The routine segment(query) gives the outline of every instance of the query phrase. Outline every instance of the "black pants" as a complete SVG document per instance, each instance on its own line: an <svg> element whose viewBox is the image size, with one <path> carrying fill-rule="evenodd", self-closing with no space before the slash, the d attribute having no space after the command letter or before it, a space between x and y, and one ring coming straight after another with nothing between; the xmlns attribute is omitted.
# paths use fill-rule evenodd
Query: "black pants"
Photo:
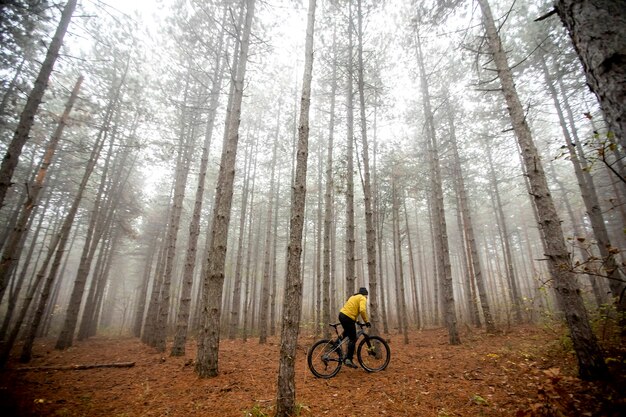
<svg viewBox="0 0 626 417"><path fill-rule="evenodd" d="M338 318L344 330L343 337L349 337L348 348L346 358L352 360L354 354L356 339L356 328L355 321L343 313L340 313Z"/></svg>

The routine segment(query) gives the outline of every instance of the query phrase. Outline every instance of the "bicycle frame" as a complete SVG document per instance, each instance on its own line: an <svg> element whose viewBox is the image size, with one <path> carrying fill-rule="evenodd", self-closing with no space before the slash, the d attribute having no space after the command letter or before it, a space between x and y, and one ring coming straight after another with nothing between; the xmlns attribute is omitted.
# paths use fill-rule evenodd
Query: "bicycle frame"
<svg viewBox="0 0 626 417"><path fill-rule="evenodd" d="M343 362L344 358L344 352L343 345L350 339L342 334L340 336L338 328L341 324L340 323L330 324L335 330L337 336L334 340L335 343L338 343L337 348L341 349L341 354L340 361ZM365 324L360 322L355 323L360 326L359 330L357 331L355 341L354 339L355 347L360 337L364 336L368 339L368 335L363 329L364 326L365 328Z"/></svg>
<svg viewBox="0 0 626 417"><path fill-rule="evenodd" d="M344 336L344 332L340 333L338 329L339 323L334 323L329 325L335 328L336 337L319 340L311 346L307 354L307 361L309 368L316 377L325 378L331 378L337 374L345 362L345 348L343 347L349 338ZM377 335L371 336L365 332L365 323L356 322L360 327L356 334L355 346L357 358L360 365L366 372L377 372L385 369L389 363L390 357L390 350L388 344L384 339Z"/></svg>

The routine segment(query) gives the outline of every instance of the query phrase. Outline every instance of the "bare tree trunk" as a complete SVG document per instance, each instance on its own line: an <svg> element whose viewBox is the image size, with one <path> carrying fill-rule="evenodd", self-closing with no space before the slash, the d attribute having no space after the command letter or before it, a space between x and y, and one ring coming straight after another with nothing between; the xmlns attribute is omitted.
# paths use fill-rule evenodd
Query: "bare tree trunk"
<svg viewBox="0 0 626 417"><path fill-rule="evenodd" d="M144 325L144 332L142 337L142 341L150 346L154 346L156 338L156 327L158 316L158 309L161 291L162 287L163 271L165 263L165 258L167 247L164 237L160 242L153 282ZM169 217L169 211L172 211L170 206L167 213L163 220L164 224ZM163 235L166 235L166 230L163 230Z"/></svg>
<svg viewBox="0 0 626 417"><path fill-rule="evenodd" d="M107 127L106 122L97 139L89 159L76 195L58 234L54 236L47 253L46 257L27 294L22 306L19 316L15 322L13 329L8 339L2 347L0 354L0 368L5 365L11 349L17 338L20 329L40 284L45 283L40 296L38 306L31 321L24 344L22 356L23 360L30 360L30 354L23 353L31 348L54 282L63 257L65 253L65 249L73 223L89 179L93 171L105 141L105 137L103 133ZM53 262L44 283L50 261Z"/></svg>
<svg viewBox="0 0 626 417"><path fill-rule="evenodd" d="M272 248L272 264L270 269L272 278L271 283L272 287L271 291L270 312L270 336L276 336L276 326L277 322L276 317L278 313L276 308L277 298L277 280L278 272L277 274L276 264L278 252L277 250L278 234L278 214L280 206L280 192L281 182L279 176L278 180L275 199L274 217L273 224L274 226Z"/></svg>
<svg viewBox="0 0 626 417"><path fill-rule="evenodd" d="M447 228L444 208L442 184L436 135L425 68L422 54L419 34L416 33L418 60L421 82L421 87L426 127L430 149L430 155L429 160L431 165L432 185L434 196L434 208L435 219L434 223L437 254L438 271L441 278L442 299L444 308L445 322L448 332L450 344L455 345L461 343L458 335L454 296L453 291L451 269L449 254Z"/></svg>
<svg viewBox="0 0 626 417"><path fill-rule="evenodd" d="M227 139L224 144L217 182L209 250L207 256L208 266L202 281L203 300L202 313L202 326L198 339L198 348L196 364L195 368L200 377L210 377L218 375L218 357L220 334L220 323L225 261L228 238L228 228L230 221L237 149L239 137L239 127L244 80L247 62L250 36L254 11L255 0L246 0L247 10L241 40L241 47L237 70L231 113L226 129Z"/></svg>
<svg viewBox="0 0 626 417"><path fill-rule="evenodd" d="M580 377L584 379L596 379L605 377L608 371L595 336L591 328L583 302L579 292L575 276L571 270L571 263L554 203L549 190L542 164L525 117L524 110L516 91L511 71L487 0L478 0L483 13L489 46L497 69L502 88L522 155L539 220L539 226L544 243L549 270L553 278L558 301L567 321L574 349L578 357Z"/></svg>
<svg viewBox="0 0 626 417"><path fill-rule="evenodd" d="M265 245L264 262L262 286L259 320L259 343L263 344L267 342L269 305L270 299L270 273L272 230L272 225L273 201L275 190L275 175L277 150L279 138L280 116L281 113L280 108L283 103L279 103L276 129L272 153L270 181L270 189L268 194L265 239Z"/></svg>
<svg viewBox="0 0 626 417"><path fill-rule="evenodd" d="M323 299L323 316L321 322L316 323L316 336L318 333L320 324L326 337L329 333L328 325L330 322L330 294L331 274L332 270L331 265L331 234L334 230L333 223L333 191L334 187L333 174L333 158L334 136L336 93L338 84L337 79L337 41L336 26L333 29L333 48L332 69L330 99L330 114L327 151L325 178L324 211L323 260L323 272L321 296L317 299Z"/></svg>
<svg viewBox="0 0 626 417"><path fill-rule="evenodd" d="M417 329L422 329L422 323L420 311L420 302L418 298L418 284L414 257L414 253L409 224L409 217L406 204L406 197L403 197L403 207L408 249L411 289L412 305L415 318L415 322Z"/></svg>
<svg viewBox="0 0 626 417"><path fill-rule="evenodd" d="M250 316L254 317L249 307L250 291L250 286L255 284L252 282L256 278L252 276L250 264L251 264L252 254L257 252L255 245L258 241L258 238L255 244L254 235L254 230L253 226L255 223L254 201L255 193L255 184L257 164L256 151L257 141L255 141L255 148L253 148L252 153L254 164L252 172L252 183L250 191L250 211L248 223L248 244L246 257L245 274L245 287L243 307L243 316L242 337L243 341L247 341L249 318ZM256 222L258 230L257 231L257 236L261 235L259 232L261 222Z"/></svg>
<svg viewBox="0 0 626 417"><path fill-rule="evenodd" d="M113 146L116 139L116 128L112 129L112 133L108 131L114 116L119 119L119 110L118 105L121 99L130 63L130 56L120 77L119 85L111 87L112 97L106 111L104 124L106 128L101 131L101 135L108 138L110 135L110 145L99 187L96 194L96 199L87 232L84 246L69 301L63 326L54 349L66 349L72 345L75 331L82 302L84 291L94 255L104 231L104 225L107 214L104 192L107 179L107 172L113 152ZM113 196L109 196L108 209L113 204L111 200Z"/></svg>
<svg viewBox="0 0 626 417"><path fill-rule="evenodd" d="M429 296L428 285L425 256L423 245L418 247L418 253L420 284L420 303L422 312L421 317L422 326L426 326L428 316L426 312L430 310L427 307L427 300ZM416 240L418 242L422 242L422 233L420 232L419 213L416 206L415 226Z"/></svg>
<svg viewBox="0 0 626 417"><path fill-rule="evenodd" d="M321 290L323 275L323 246L325 234L324 227L324 222L325 212L323 206L326 195L321 193L324 188L323 182L324 172L324 143L319 139L317 153L317 173L316 223L314 231L314 237L315 249L313 265L314 269L313 272L314 280L312 284L312 295L310 309L310 316L314 325L315 332L319 332L322 318L315 313L321 311Z"/></svg>
<svg viewBox="0 0 626 417"><path fill-rule="evenodd" d="M159 307L155 331L156 337L154 347L160 352L164 352L166 348L167 331L171 305L171 286L173 275L177 244L186 186L189 172L191 155L194 148L195 132L198 116L194 111L188 108L190 82L191 75L188 69L185 85L185 89L179 116L180 128L179 144L174 181L174 194L171 202L172 206L167 226L167 234L165 243L167 247Z"/></svg>
<svg viewBox="0 0 626 417"><path fill-rule="evenodd" d="M256 158L255 153L258 140L251 141L251 142L245 158L244 167L244 175L239 222L239 234L237 246L234 285L231 306L231 313L228 338L233 339L236 337L240 320L241 300L242 268L243 268L244 252L243 246L245 238L246 223L249 203L248 203L250 191L251 169L254 158ZM248 241L248 246L252 243Z"/></svg>
<svg viewBox="0 0 626 417"><path fill-rule="evenodd" d="M375 210L377 237L377 247L379 271L378 275L380 279L378 283L380 287L379 295L381 319L384 333L389 334L389 329L387 317L387 310L384 298L385 279L385 275L383 272L383 239L384 217L384 212L383 214L379 203L376 212Z"/></svg>
<svg viewBox="0 0 626 417"><path fill-rule="evenodd" d="M355 247L354 182L354 149L354 129L353 78L354 76L352 54L353 56L353 40L352 35L353 31L352 22L352 1L349 6L348 37L348 65L346 77L347 86L346 95L346 103L347 141L346 156L347 160L346 169L346 251L345 278L346 285L345 290L345 298L347 298L355 292L355 264L356 260ZM325 330L329 333L329 328Z"/></svg>
<svg viewBox="0 0 626 417"><path fill-rule="evenodd" d="M358 84L360 105L361 123L362 152L364 176L363 181L365 210L366 232L367 265L369 285L370 301L370 315L372 323L372 333L378 333L378 299L376 259L376 230L374 221L371 180L369 157L369 145L367 135L367 125L365 105L365 96L363 50L363 25L362 0L358 0L357 4L358 8L358 28L357 32L358 38Z"/></svg>
<svg viewBox="0 0 626 417"><path fill-rule="evenodd" d="M48 144L36 176L31 186L22 210L13 231L10 235L4 249L0 263L0 299L2 299L8 284L10 275L18 261L22 251L33 209L38 205L39 195L43 187L47 173L69 118L70 113L77 98L84 77L81 75L74 86L58 124Z"/></svg>
<svg viewBox="0 0 626 417"><path fill-rule="evenodd" d="M484 281L478 248L476 242L470 208L468 202L467 193L457 144L454 117L448 102L448 113L450 130L451 148L453 157L455 162L457 181L457 191L459 198L460 209L462 217L463 231L468 247L471 262L472 272L472 277L474 281L480 302L487 332L492 333L496 332L495 324L491 313L491 309ZM476 307L476 301L474 296L472 300L472 305ZM472 314L477 313L473 306L472 308Z"/></svg>
<svg viewBox="0 0 626 417"><path fill-rule="evenodd" d="M132 332L133 336L137 337L141 337L145 310L146 306L146 302L154 258L154 256L158 246L159 237L155 235L156 236L150 236L149 240L150 244L146 254L146 258L141 286L137 290L135 314ZM163 229L159 229L160 232Z"/></svg>
<svg viewBox="0 0 626 417"><path fill-rule="evenodd" d="M218 44L216 48L217 56L213 76L213 84L211 88L209 110L207 117L205 135L200 162L192 219L189 226L189 233L183 273L179 307L176 322L176 330L171 352L172 356L184 356L191 308L191 296L196 259L198 238L200 234L200 224L208 162L214 127L223 76L222 63L223 58L222 51L227 13L225 6L222 21L222 27Z"/></svg>
<svg viewBox="0 0 626 417"><path fill-rule="evenodd" d="M106 327L111 324L111 317L113 313L114 303L117 301L114 294L109 291L107 293L108 298L112 299L110 308L105 310L106 314L102 314L102 318L100 318L103 305L105 289L107 285L110 270L119 239L120 233L119 227L113 230L110 226L107 230L107 236L103 240L104 242L98 256L89 294L85 303L85 307L78 331L77 340L83 340L96 334L99 325ZM117 283L116 279L113 284Z"/></svg>
<svg viewBox="0 0 626 417"><path fill-rule="evenodd" d="M51 200L51 193L49 193L44 204L40 214L37 226L33 234L28 252L24 259L22 269L13 280L11 286L9 287L6 310L0 330L0 340L4 340L13 316L19 298L21 298L21 293L23 285L26 280L26 275L30 265L35 272L37 265L36 261L31 263L35 247L39 241L39 237L42 227L43 222ZM45 240L45 232L42 240Z"/></svg>
<svg viewBox="0 0 626 417"><path fill-rule="evenodd" d="M31 129L34 123L34 119L44 95L51 74L73 14L77 4L77 0L69 0L62 11L61 18L49 46L33 88L28 97L25 106L22 111L15 133L0 166L0 207L4 206L4 200L12 179L13 173L18 163L18 160L24 146L29 137Z"/></svg>
<svg viewBox="0 0 626 417"><path fill-rule="evenodd" d="M601 107L611 130L615 135L622 147L626 147L626 107L624 103L626 99L626 54L623 49L626 42L626 3L622 0L558 0L555 5L556 10L564 25L568 31L584 69L588 85L598 98Z"/></svg>
<svg viewBox="0 0 626 417"><path fill-rule="evenodd" d="M408 331L408 322L406 301L404 279L402 254L400 230L399 199L397 187L397 176L392 174L392 189L393 213L392 217L394 241L394 261L396 273L396 289L398 301L397 310L399 327L403 335L404 344L409 344Z"/></svg>
<svg viewBox="0 0 626 417"><path fill-rule="evenodd" d="M302 87L302 95L300 113L296 174L292 196L289 240L281 338L280 358L276 402L276 417L286 417L294 415L296 406L295 375L295 368L302 301L302 279L300 268L306 197L306 185L309 131L309 115L313 62L313 41L316 0L309 0L305 52L305 66Z"/></svg>
<svg viewBox="0 0 626 417"><path fill-rule="evenodd" d="M96 229L99 230L100 236L108 235L108 239L100 237L97 240L104 240L108 246L112 246L113 234L117 237L119 233L113 233L112 229L116 222L115 217L117 213L117 208L120 201L116 196L122 195L130 177L133 173L133 169L137 160L137 153L131 162L127 161L130 154L131 146L120 146L116 160L116 165L113 170L115 174L110 183L107 205L102 210L100 224ZM102 298L106 283L107 275L100 273L102 268L106 267L104 254L105 256L108 252L105 248L101 248L98 262L96 266L88 296L84 306L83 315L79 328L78 335L79 341L96 334L97 326L97 304L96 300ZM130 137L135 136L135 131L138 125L139 118L137 116L132 128ZM98 276L104 281L96 283ZM96 242L94 239L94 247Z"/></svg>
<svg viewBox="0 0 626 417"><path fill-rule="evenodd" d="M508 288L512 304L515 321L519 324L522 320L521 309L521 298L519 292L517 279L513 265L510 237L501 199L500 195L500 191L492 157L491 146L485 140L484 148L487 155L487 159L489 167L491 187L493 189L489 196L493 199L496 217L504 258Z"/></svg>
<svg viewBox="0 0 626 417"><path fill-rule="evenodd" d="M548 68L542 56L540 61L544 75L545 82L552 97L562 129L564 138L568 149L569 158L572 163L579 187L600 253L602 257L602 261L608 280L609 287L616 302L616 307L621 317L626 313L626 298L623 293L625 286L618 267L604 219L602 214L602 210L592 177L589 173L589 169L583 159L579 159L575 146L569 133L555 87L550 76ZM622 327L626 323L626 319L622 319ZM570 129L576 129L573 124Z"/></svg>

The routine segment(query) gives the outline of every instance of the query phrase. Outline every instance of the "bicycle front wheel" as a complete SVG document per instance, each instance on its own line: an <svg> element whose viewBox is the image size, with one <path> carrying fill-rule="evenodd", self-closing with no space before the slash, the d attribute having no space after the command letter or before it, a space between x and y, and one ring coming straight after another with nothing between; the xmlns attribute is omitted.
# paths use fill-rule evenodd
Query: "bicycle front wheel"
<svg viewBox="0 0 626 417"><path fill-rule="evenodd" d="M316 377L323 378L331 378L337 374L342 366L341 353L340 348L332 340L324 339L315 343L310 349L307 355L307 360L309 368Z"/></svg>
<svg viewBox="0 0 626 417"><path fill-rule="evenodd" d="M360 364L367 372L375 372L383 370L389 365L391 354L390 349L386 341L382 338L378 336L370 336L360 341L357 350L357 357Z"/></svg>

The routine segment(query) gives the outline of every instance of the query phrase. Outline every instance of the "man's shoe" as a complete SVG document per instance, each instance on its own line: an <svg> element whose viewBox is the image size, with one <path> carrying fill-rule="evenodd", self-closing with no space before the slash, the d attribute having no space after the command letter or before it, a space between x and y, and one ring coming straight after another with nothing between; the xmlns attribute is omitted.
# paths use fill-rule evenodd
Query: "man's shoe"
<svg viewBox="0 0 626 417"><path fill-rule="evenodd" d="M357 368L357 364L356 366L351 359L346 359L344 362L345 365L352 368L356 369Z"/></svg>

